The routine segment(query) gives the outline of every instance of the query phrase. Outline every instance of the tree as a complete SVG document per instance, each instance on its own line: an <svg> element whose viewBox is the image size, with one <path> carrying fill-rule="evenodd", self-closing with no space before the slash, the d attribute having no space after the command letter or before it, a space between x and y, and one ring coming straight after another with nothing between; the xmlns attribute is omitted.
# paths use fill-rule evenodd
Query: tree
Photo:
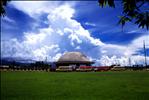
<svg viewBox="0 0 149 100"><path fill-rule="evenodd" d="M1 16L4 16L6 12L5 13L5 8L7 4L10 0L2 0L0 1L1 5L0 7L1 11L0 14L1 12Z"/></svg>
<svg viewBox="0 0 149 100"><path fill-rule="evenodd" d="M145 27L148 31L149 27L149 7L148 9L143 7L144 5L149 4L149 0L121 0L121 1L123 8L123 12L122 10L123 15L118 17L120 18L120 19L118 23L122 25L122 27L124 26L126 22L131 22L138 25L139 29L140 27L145 29ZM102 8L106 5L108 4L111 7L115 8L115 2L113 2L117 0L98 0L99 6L103 7Z"/></svg>
<svg viewBox="0 0 149 100"><path fill-rule="evenodd" d="M12 61L9 67L11 67L9 68L14 70L16 65L16 61Z"/></svg>

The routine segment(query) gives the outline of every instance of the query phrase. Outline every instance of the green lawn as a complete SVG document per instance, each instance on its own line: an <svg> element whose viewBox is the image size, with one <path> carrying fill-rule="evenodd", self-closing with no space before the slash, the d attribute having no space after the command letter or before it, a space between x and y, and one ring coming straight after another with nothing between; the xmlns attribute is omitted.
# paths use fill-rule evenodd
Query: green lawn
<svg viewBox="0 0 149 100"><path fill-rule="evenodd" d="M123 72L1 72L1 100L149 100L149 72L142 71L138 71L130 72L127 71Z"/></svg>

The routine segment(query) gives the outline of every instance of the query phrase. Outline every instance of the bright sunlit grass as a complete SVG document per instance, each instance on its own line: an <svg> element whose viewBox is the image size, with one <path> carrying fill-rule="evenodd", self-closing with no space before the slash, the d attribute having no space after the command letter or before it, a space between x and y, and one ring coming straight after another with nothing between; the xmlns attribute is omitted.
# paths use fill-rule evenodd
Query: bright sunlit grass
<svg viewBox="0 0 149 100"><path fill-rule="evenodd" d="M149 100L149 72L141 71L135 71L131 72L1 72L1 100Z"/></svg>

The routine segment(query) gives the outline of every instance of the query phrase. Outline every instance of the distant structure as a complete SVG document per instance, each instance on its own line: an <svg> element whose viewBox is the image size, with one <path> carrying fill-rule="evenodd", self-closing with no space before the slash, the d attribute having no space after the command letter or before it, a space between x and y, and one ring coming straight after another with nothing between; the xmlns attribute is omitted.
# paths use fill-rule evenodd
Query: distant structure
<svg viewBox="0 0 149 100"><path fill-rule="evenodd" d="M78 68L80 65L91 66L91 64L95 63L94 62L89 60L85 55L80 52L68 52L66 53L60 57L56 63L56 65L57 67L62 66L73 66L74 68Z"/></svg>
<svg viewBox="0 0 149 100"><path fill-rule="evenodd" d="M45 63L47 63L47 57L45 57Z"/></svg>
<svg viewBox="0 0 149 100"><path fill-rule="evenodd" d="M144 60L145 63L145 66L147 66L147 65L146 52L145 41L143 41L144 54L145 59L144 57L145 62Z"/></svg>
<svg viewBox="0 0 149 100"><path fill-rule="evenodd" d="M128 62L129 60L129 66L133 66L131 64L131 59L130 56Z"/></svg>

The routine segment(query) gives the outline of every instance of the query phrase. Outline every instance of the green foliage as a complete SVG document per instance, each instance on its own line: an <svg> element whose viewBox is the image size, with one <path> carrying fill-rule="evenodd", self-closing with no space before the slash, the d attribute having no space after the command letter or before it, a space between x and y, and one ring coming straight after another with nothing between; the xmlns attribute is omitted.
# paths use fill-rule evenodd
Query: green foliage
<svg viewBox="0 0 149 100"><path fill-rule="evenodd" d="M122 28L124 26L126 22L130 21L132 20L128 17L123 16L119 16L120 19L118 23L122 25Z"/></svg>
<svg viewBox="0 0 149 100"><path fill-rule="evenodd" d="M32 72L1 72L1 100L148 100L149 96L149 85L148 87L149 81L149 73L145 71L126 71L122 72L67 72L69 73L63 72Z"/></svg>
<svg viewBox="0 0 149 100"><path fill-rule="evenodd" d="M5 8L7 4L10 0L2 0L0 1L1 5L0 7L1 11L0 14L1 12L1 16L4 16L6 12L5 13Z"/></svg>
<svg viewBox="0 0 149 100"><path fill-rule="evenodd" d="M138 25L139 28L146 28L148 31L149 23L149 8L147 8L148 10L140 8L143 7L144 4L149 4L149 1L147 0L122 0L123 12L122 10L123 16L120 17L119 24L121 24L123 28L123 26L124 26L126 22L133 22L133 23ZM116 0L98 0L100 6L102 7L106 5L108 1L108 5L111 7L115 7L115 3L113 2Z"/></svg>
<svg viewBox="0 0 149 100"><path fill-rule="evenodd" d="M136 16L136 19L135 24L136 24L140 25L138 26L144 28L145 25L148 30L149 24L149 12L144 12L146 13L141 13Z"/></svg>
<svg viewBox="0 0 149 100"><path fill-rule="evenodd" d="M109 6L114 8L115 7L114 0L99 0L99 4L102 8L103 7L108 3Z"/></svg>

